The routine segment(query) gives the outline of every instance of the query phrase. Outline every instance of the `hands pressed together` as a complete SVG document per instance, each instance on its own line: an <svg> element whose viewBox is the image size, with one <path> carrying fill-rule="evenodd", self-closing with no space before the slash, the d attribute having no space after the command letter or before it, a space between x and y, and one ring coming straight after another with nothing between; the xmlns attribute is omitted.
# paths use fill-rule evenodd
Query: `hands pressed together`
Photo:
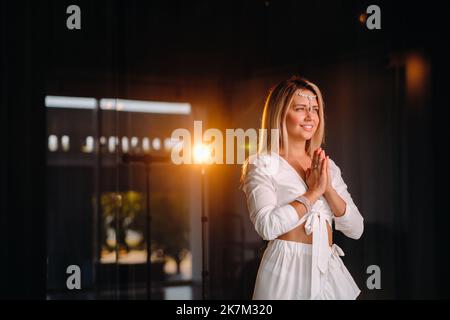
<svg viewBox="0 0 450 320"><path fill-rule="evenodd" d="M332 190L331 179L329 173L329 157L325 155L325 151L321 148L319 148L314 151L312 160L311 167L306 170L306 182L309 188L309 193L313 200L317 200L321 196L328 193Z"/></svg>

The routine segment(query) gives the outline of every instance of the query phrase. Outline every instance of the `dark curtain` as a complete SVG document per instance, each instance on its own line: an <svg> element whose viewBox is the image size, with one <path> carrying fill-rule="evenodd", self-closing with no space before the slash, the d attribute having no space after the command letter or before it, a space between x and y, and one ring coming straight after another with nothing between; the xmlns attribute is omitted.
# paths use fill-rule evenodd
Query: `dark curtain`
<svg viewBox="0 0 450 320"><path fill-rule="evenodd" d="M0 233L1 244L0 257L0 298L13 298L40 299L45 298L46 288L46 258L45 167L46 133L45 129L44 88L47 43L46 38L48 31L45 15L47 2L17 1L2 1L0 10L1 36L1 89L0 125L2 145L0 171L0 204L1 208Z"/></svg>

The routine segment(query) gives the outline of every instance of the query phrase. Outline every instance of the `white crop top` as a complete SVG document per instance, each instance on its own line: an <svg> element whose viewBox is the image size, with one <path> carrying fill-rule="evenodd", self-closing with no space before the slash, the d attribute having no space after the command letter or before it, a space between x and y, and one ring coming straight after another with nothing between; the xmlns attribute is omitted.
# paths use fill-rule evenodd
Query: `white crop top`
<svg viewBox="0 0 450 320"><path fill-rule="evenodd" d="M312 299L314 296L317 285L317 272L326 273L330 254L344 255L341 249L334 244L329 251L327 222L331 225L334 219L335 228L348 237L359 240L363 232L363 218L353 201L342 178L340 168L329 158L329 167L332 186L346 203L345 213L339 217L334 216L325 198L321 196L314 204L310 213L300 219L295 208L288 204L307 191L308 187L296 170L283 158L276 153L253 155L250 159L243 185L250 217L257 233L265 240L272 240L305 222L306 234L313 234L312 247Z"/></svg>

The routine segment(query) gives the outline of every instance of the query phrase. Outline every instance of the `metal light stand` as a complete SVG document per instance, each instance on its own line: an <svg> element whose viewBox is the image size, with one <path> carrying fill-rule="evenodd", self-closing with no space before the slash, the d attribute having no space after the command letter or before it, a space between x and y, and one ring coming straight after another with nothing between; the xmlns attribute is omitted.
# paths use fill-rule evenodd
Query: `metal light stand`
<svg viewBox="0 0 450 320"><path fill-rule="evenodd" d="M205 208L205 184L206 176L205 167L206 166L202 165L201 170L201 206L202 238L202 299L205 300L207 299L207 285L209 273L208 271L207 264L206 248L207 246L206 240L206 235L208 219Z"/></svg>

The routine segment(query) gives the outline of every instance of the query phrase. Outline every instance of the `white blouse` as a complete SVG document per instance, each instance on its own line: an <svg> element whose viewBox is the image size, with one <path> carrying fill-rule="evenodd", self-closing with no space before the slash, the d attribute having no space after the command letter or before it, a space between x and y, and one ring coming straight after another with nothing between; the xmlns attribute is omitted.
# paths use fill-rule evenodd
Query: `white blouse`
<svg viewBox="0 0 450 320"><path fill-rule="evenodd" d="M312 246L312 272L311 295L314 296L318 289L318 272L326 273L329 259L331 254L343 255L342 250L334 244L332 250L328 250L329 243L326 223L332 224L333 219L335 223L335 229L340 231L349 238L359 239L363 232L363 218L353 201L342 178L340 169L330 157L329 162L329 167L332 186L345 202L346 206L344 214L339 217L334 216L325 198L321 196L314 204L310 213L300 219L295 208L288 204L307 191L308 187L296 170L283 158L276 153L255 155L250 158L242 190L245 192L251 221L254 225L256 232L265 240L272 240L305 222L305 232L313 235Z"/></svg>

